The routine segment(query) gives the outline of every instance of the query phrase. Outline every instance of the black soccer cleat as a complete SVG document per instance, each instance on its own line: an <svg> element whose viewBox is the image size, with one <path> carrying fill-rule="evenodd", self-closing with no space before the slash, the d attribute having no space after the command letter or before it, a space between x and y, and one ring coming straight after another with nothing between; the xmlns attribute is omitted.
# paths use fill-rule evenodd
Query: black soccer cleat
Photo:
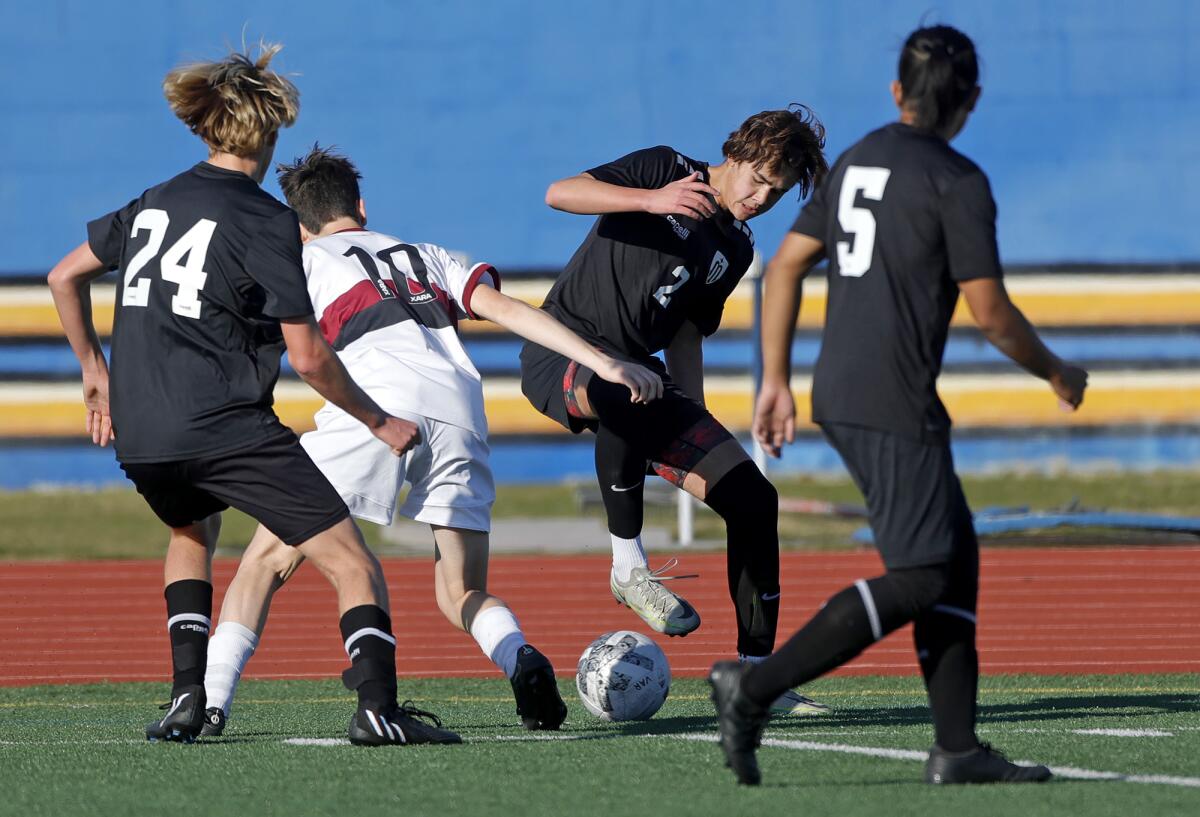
<svg viewBox="0 0 1200 817"><path fill-rule="evenodd" d="M761 777L755 752L761 743L763 730L769 718L769 710L750 701L741 690L742 677L750 665L732 661L723 661L715 663L707 679L712 688L711 697L717 712L720 745L724 753L727 766L733 770L740 785L760 785Z"/></svg>
<svg viewBox="0 0 1200 817"><path fill-rule="evenodd" d="M204 723L200 732L200 737L218 737L222 734L226 725L226 716L222 709L218 707L210 707L205 710Z"/></svg>
<svg viewBox="0 0 1200 817"><path fill-rule="evenodd" d="M350 742L355 745L373 746L429 744L459 744L463 741L458 734L442 728L441 721L436 715L416 708L411 701L406 701L402 706L386 710L360 707L352 718L348 730Z"/></svg>
<svg viewBox="0 0 1200 817"><path fill-rule="evenodd" d="M985 743L973 750L955 753L947 752L935 745L930 752L925 768L925 782L936 784L1021 783L1049 781L1053 773L1045 765L1023 766L1008 761L1002 753Z"/></svg>
<svg viewBox="0 0 1200 817"><path fill-rule="evenodd" d="M203 685L195 685L182 688L169 703L162 705L160 709L167 710L167 714L160 720L146 726L145 734L149 741L169 741L191 743L199 735L205 721L205 689Z"/></svg>
<svg viewBox="0 0 1200 817"><path fill-rule="evenodd" d="M516 703L516 710L524 727L529 730L557 730L566 718L567 708L559 692L552 666L547 658L531 645L525 644L518 651L515 671L511 683Z"/></svg>

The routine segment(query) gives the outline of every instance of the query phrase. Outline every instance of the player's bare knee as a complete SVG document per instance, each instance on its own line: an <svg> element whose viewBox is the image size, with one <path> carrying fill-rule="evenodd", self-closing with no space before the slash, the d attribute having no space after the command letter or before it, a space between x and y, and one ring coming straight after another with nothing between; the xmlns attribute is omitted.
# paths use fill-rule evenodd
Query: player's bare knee
<svg viewBox="0 0 1200 817"><path fill-rule="evenodd" d="M280 585L284 584L294 573L304 560L304 556L296 549L280 543L281 547L273 550L264 560L264 567L275 577L275 581Z"/></svg>
<svg viewBox="0 0 1200 817"><path fill-rule="evenodd" d="M281 585L291 576L303 561L304 557L297 548L284 544L280 539L261 526L242 556L238 571L242 576L254 576L265 582Z"/></svg>

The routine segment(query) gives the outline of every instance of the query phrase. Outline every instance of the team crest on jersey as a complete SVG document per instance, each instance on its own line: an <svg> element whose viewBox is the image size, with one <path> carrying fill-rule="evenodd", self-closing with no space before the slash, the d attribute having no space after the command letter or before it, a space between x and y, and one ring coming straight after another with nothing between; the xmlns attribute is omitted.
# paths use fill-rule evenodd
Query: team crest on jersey
<svg viewBox="0 0 1200 817"><path fill-rule="evenodd" d="M427 302L434 299L435 295L420 283L406 276L407 287L409 294L409 302L413 304L418 304Z"/></svg>
<svg viewBox="0 0 1200 817"><path fill-rule="evenodd" d="M710 285L716 282L722 277L729 267L729 263L725 256L718 250L714 255L706 279L706 284Z"/></svg>

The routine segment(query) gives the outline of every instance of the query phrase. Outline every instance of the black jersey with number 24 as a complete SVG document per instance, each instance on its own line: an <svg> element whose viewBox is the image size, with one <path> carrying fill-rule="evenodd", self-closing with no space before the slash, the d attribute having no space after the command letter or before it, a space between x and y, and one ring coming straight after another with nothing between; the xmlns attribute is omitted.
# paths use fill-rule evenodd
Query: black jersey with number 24
<svg viewBox="0 0 1200 817"><path fill-rule="evenodd" d="M812 389L813 420L864 426L920 439L945 438L950 420L936 390L949 325L958 299L960 281L1002 276L995 236L996 209L987 178L979 168L938 136L895 122L867 135L843 154L791 230L823 241L829 259L827 316Z"/></svg>
<svg viewBox="0 0 1200 817"><path fill-rule="evenodd" d="M601 215L546 297L544 308L587 340L621 356L640 361L668 346L685 321L693 322L703 335L711 335L719 326L725 302L747 270L753 257L753 238L749 227L719 207L714 216L698 221L682 214L658 215L642 212L613 213ZM709 165L682 155L670 147L660 146L638 151L586 172L599 181L631 188L658 189L698 171L702 182L709 183Z"/></svg>
<svg viewBox="0 0 1200 817"><path fill-rule="evenodd" d="M202 163L149 190L124 207L88 224L88 240L93 253L110 269L119 269L110 366L110 403L118 458L123 462L163 462L232 452L286 431L271 409L273 388L278 377L282 347L281 318L297 318L313 314L305 283L297 216L245 174Z"/></svg>

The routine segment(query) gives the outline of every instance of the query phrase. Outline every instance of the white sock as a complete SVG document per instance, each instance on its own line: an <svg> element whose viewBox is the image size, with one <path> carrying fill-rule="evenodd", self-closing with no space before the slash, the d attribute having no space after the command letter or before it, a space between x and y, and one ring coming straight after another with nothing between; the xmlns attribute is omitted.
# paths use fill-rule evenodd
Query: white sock
<svg viewBox="0 0 1200 817"><path fill-rule="evenodd" d="M205 685L208 708L219 707L228 718L233 698L243 669L257 647L258 637L253 631L235 622L224 622L219 625L209 641Z"/></svg>
<svg viewBox="0 0 1200 817"><path fill-rule="evenodd" d="M625 539L610 533L613 556L612 574L618 581L623 583L629 581L632 569L636 567L648 567L648 561L642 545L640 534L632 539Z"/></svg>
<svg viewBox="0 0 1200 817"><path fill-rule="evenodd" d="M482 650L509 679L515 674L518 649L527 643L519 624L511 610L504 606L496 606L485 609L476 615L470 629L470 633Z"/></svg>

